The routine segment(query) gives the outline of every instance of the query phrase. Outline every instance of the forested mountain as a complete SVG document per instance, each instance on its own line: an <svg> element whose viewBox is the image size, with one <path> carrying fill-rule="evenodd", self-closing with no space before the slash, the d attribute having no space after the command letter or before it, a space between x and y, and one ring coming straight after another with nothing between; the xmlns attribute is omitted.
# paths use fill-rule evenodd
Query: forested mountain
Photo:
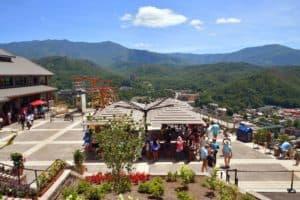
<svg viewBox="0 0 300 200"><path fill-rule="evenodd" d="M141 50L129 49L116 43L108 41L96 43L78 42L73 42L66 40L45 40L43 41L16 42L5 44L0 44L0 48L2 48L19 55L32 59L37 59L45 57L54 56L66 56L71 58L82 59L87 59L96 63L103 66L111 66L115 64L126 62L139 63L167 63L174 64L182 62L178 59L164 54L155 53Z"/></svg>
<svg viewBox="0 0 300 200"><path fill-rule="evenodd" d="M195 65L183 67L178 67L162 65L152 65L148 64L140 65L126 65L121 68L114 69L115 71L102 67L90 61L55 56L36 60L36 62L55 73L51 83L59 88L72 88L72 75L88 75L93 76L97 75L105 79L112 79L115 87L128 86L133 89L120 93L120 98L129 99L134 96L140 96L149 95L156 97L168 95L164 89L189 89L200 92L200 99L199 104L203 103L214 102L227 107L235 111L249 107L259 107L267 104L278 105L286 107L300 107L300 66L290 66L267 68L262 67L245 63L222 63L202 65ZM149 88L147 84L143 83L151 83L154 88Z"/></svg>
<svg viewBox="0 0 300 200"><path fill-rule="evenodd" d="M32 59L38 59L43 57L56 56L66 56L71 58L84 59L90 60L104 67L121 66L125 63L134 65L139 64L153 64L176 65L209 64L223 62L245 62L260 65L266 65L270 66L275 65L300 65L300 50L294 49L280 45L269 45L256 47L246 48L236 52L220 54L199 54L177 53L163 54L165 53L157 53L143 50L129 49L119 44L108 41L95 43L79 42L73 42L66 40L46 40L42 41L38 41L16 42L4 44L0 44L0 48L5 49L13 53Z"/></svg>
<svg viewBox="0 0 300 200"><path fill-rule="evenodd" d="M235 52L222 54L206 54L202 55L192 54L177 54L177 58L179 58L185 61L186 60L195 64L199 63L202 64L208 63L227 62L245 62L254 64L259 65L265 65L269 66L274 65L300 65L300 50L293 49L282 45L272 44L274 45L267 45L263 46L246 48Z"/></svg>
<svg viewBox="0 0 300 200"><path fill-rule="evenodd" d="M59 89L68 89L72 88L72 78L77 75L98 76L104 79L112 79L114 85L119 85L123 78L108 70L103 68L96 64L90 61L86 60L72 59L66 57L54 56L52 57L48 57L39 59L34 61L47 69L55 74L51 79L51 84L55 86Z"/></svg>
<svg viewBox="0 0 300 200"><path fill-rule="evenodd" d="M235 80L217 88L216 90L212 91L211 96L215 101L220 103L226 106L231 108L236 111L242 108L254 108L266 105L278 105L284 107L300 107L300 79L299 81L300 73L300 66L296 67L291 67L279 68L265 69L262 71L240 79L239 80Z"/></svg>

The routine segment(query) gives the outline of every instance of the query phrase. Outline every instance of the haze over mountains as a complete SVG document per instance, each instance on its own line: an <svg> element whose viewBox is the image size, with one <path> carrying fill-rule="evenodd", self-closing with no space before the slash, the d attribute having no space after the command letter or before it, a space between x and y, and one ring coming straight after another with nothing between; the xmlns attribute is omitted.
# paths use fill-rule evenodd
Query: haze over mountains
<svg viewBox="0 0 300 200"><path fill-rule="evenodd" d="M66 56L71 58L86 59L94 62L102 66L114 66L123 63L148 64L186 65L205 64L210 64L222 62L244 62L259 65L271 66L274 65L300 65L300 50L290 48L282 45L274 44L256 47L245 48L235 52L220 54L200 54L178 53L157 53L144 50L130 49L116 43L108 41L96 43L78 42L73 42L66 40L46 40L42 41L15 42L4 44L0 44L0 48L5 49L13 53L32 59L37 59L50 56Z"/></svg>

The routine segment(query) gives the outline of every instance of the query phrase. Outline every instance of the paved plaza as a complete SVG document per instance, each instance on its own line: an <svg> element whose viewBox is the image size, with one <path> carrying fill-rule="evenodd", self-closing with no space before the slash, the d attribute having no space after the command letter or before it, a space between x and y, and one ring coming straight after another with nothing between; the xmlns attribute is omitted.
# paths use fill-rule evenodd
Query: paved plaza
<svg viewBox="0 0 300 200"><path fill-rule="evenodd" d="M5 163L11 163L9 155L13 152L22 152L26 159L25 167L35 169L45 169L56 159L63 159L72 164L73 156L73 152L77 149L82 149L83 137L81 117L76 117L73 122L65 121L58 119L50 123L50 120L36 120L31 130L20 131L19 125L15 124L7 128L5 127L0 133L0 145L4 144L14 133L10 130L18 130L18 134L13 144L0 149L0 162ZM268 171L300 170L300 167L293 166L294 161L290 160L277 160L271 155L265 154L263 149L257 150L253 149L253 144L249 143L246 144L233 140L232 144L233 148L233 158L231 162L231 168L248 171ZM268 192L285 192L290 185L290 180L291 174L287 172L276 173L260 172L238 172L239 186L245 190L261 191ZM176 171L184 162L175 163L171 161L158 162L151 164L144 162L137 163L135 166L136 170L148 172L153 175L163 175L170 171ZM107 169L104 163L93 161L85 164L90 174L100 171L106 171ZM197 174L200 174L201 162L190 162L190 167L195 170ZM300 192L300 174L296 173L295 182L295 188ZM218 166L223 166L223 159L219 154L217 162ZM32 172L28 172L28 179L32 180L33 176ZM231 181L234 182L234 172L230 173Z"/></svg>

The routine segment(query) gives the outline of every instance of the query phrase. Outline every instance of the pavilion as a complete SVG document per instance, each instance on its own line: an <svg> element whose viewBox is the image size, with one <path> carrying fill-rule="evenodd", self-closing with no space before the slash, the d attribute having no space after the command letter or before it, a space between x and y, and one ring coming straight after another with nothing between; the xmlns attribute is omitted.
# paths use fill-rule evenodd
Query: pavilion
<svg viewBox="0 0 300 200"><path fill-rule="evenodd" d="M151 108L153 105L155 109L150 110L147 114L147 122L149 131L160 131L163 125L200 125L205 126L206 124L203 120L199 113L194 112L192 107L186 102L181 101L176 99L169 98L165 100L155 108L155 105L162 100L158 100L149 104L143 104L135 102L128 102L122 101L116 102L95 113L92 120L88 122L88 125L102 125L115 117L121 117L125 115L132 117L135 122L142 123L144 119L144 114L142 111L135 108L136 107L144 109Z"/></svg>

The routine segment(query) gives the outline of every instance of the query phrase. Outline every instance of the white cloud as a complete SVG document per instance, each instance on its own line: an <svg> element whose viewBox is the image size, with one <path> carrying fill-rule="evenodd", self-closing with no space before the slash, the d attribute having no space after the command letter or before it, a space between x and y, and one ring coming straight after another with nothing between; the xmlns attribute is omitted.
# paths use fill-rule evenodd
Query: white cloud
<svg viewBox="0 0 300 200"><path fill-rule="evenodd" d="M241 19L231 17L229 18L219 18L216 20L216 24L236 24L241 23Z"/></svg>
<svg viewBox="0 0 300 200"><path fill-rule="evenodd" d="M196 29L200 31L203 30L203 26L202 28L203 22L201 20L197 19L194 19L190 21L190 25L192 26Z"/></svg>
<svg viewBox="0 0 300 200"><path fill-rule="evenodd" d="M150 6L139 7L138 11L134 16L130 14L126 14L120 19L122 20L127 19L124 21L131 21L132 24L136 26L141 26L153 28L161 28L165 27L178 25L186 22L187 21L187 17L183 15L175 13L175 12L169 9L161 9L156 7Z"/></svg>
<svg viewBox="0 0 300 200"><path fill-rule="evenodd" d="M132 15L128 13L124 14L120 19L122 21L128 21L132 20Z"/></svg>

